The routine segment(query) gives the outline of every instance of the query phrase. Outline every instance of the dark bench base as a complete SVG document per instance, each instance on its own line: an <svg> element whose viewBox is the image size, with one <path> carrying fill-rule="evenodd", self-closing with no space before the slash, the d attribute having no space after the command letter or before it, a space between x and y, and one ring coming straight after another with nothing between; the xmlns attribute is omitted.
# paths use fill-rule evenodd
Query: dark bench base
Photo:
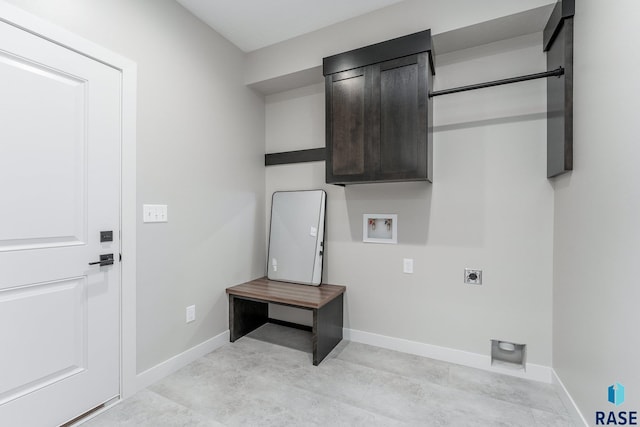
<svg viewBox="0 0 640 427"><path fill-rule="evenodd" d="M263 278L227 289L229 296L229 315L230 341L233 342L268 322L268 304L270 303L294 307L313 311L312 339L313 364L317 366L343 338L343 299L344 287L329 285L322 285L318 287L267 281ZM286 292L288 288L293 289L297 292L308 292L310 296L317 299L317 295L322 294L322 300L305 300L306 295L297 295L299 301L291 303L284 303L282 295L278 291ZM269 284L275 284L268 289ZM302 288L289 288L293 286Z"/></svg>

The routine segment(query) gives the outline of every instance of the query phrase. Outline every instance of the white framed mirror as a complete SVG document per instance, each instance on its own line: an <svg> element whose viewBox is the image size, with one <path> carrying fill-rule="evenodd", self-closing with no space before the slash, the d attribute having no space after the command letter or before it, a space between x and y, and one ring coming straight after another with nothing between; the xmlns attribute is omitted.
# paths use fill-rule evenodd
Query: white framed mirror
<svg viewBox="0 0 640 427"><path fill-rule="evenodd" d="M304 191L279 191L273 193L272 199L267 272L268 279L310 285L319 285L322 279L325 221L326 193L322 190L308 190Z"/></svg>

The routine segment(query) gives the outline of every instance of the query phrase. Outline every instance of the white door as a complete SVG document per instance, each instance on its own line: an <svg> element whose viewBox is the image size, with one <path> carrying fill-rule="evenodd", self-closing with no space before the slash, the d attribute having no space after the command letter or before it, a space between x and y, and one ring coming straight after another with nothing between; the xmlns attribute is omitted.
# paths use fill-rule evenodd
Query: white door
<svg viewBox="0 0 640 427"><path fill-rule="evenodd" d="M119 395L120 359L119 319L120 289L119 241L120 205L121 76L120 71L0 21L0 426L54 426L65 422ZM113 254L116 262L108 266L90 265L102 254ZM100 231L113 231L112 242L100 242Z"/></svg>

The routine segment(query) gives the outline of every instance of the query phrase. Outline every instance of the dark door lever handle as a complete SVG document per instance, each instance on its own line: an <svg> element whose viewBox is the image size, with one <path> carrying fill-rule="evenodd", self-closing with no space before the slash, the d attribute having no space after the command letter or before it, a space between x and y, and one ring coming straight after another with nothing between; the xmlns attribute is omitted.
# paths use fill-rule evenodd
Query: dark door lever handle
<svg viewBox="0 0 640 427"><path fill-rule="evenodd" d="M102 254L99 261L89 263L89 265L98 265L102 266L113 265L114 261L114 257L113 254Z"/></svg>

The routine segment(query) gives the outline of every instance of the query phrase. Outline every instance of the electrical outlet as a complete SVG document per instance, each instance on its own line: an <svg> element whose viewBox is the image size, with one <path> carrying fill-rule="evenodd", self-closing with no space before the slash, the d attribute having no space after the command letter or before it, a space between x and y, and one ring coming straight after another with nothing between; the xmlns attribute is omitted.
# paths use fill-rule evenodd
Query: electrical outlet
<svg viewBox="0 0 640 427"><path fill-rule="evenodd" d="M195 305L191 305L191 306L186 307L186 323L189 323L195 321Z"/></svg>
<svg viewBox="0 0 640 427"><path fill-rule="evenodd" d="M413 274L413 259L409 259L405 258L404 260L403 258L403 272L407 274Z"/></svg>
<svg viewBox="0 0 640 427"><path fill-rule="evenodd" d="M464 284L482 285L482 270L465 268L464 279Z"/></svg>

